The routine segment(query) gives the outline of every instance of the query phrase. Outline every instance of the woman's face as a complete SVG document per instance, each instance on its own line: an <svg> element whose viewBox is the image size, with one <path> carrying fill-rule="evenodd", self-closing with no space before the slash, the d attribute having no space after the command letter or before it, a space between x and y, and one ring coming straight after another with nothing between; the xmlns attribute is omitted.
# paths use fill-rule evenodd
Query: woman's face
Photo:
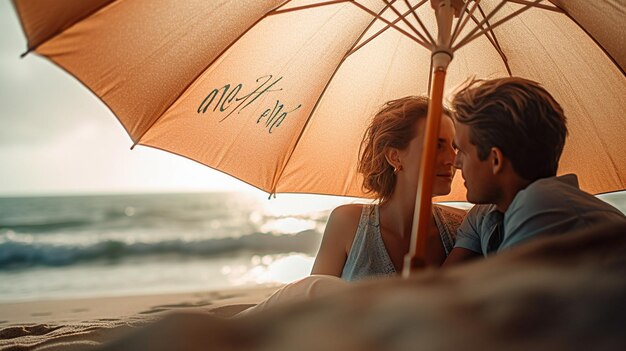
<svg viewBox="0 0 626 351"><path fill-rule="evenodd" d="M438 196L450 194L452 180L455 173L455 169L453 165L456 154L453 145L453 141L455 134L455 128L451 118L447 115L443 115L441 122L438 138L435 171L435 177L432 196ZM419 177L419 170L422 156L423 140L425 121L426 120L422 119L413 127L421 129L421 133L416 133L417 136L411 140L408 147L404 150L400 150L400 158L402 166L402 170L397 176L405 178L405 182L409 185L408 191L416 191Z"/></svg>
<svg viewBox="0 0 626 351"><path fill-rule="evenodd" d="M450 194L452 181L456 170L453 165L456 154L453 144L455 133L455 127L452 119L448 116L444 115L442 119L441 124L438 141L437 150L435 174L436 174L433 191L433 196L438 196Z"/></svg>

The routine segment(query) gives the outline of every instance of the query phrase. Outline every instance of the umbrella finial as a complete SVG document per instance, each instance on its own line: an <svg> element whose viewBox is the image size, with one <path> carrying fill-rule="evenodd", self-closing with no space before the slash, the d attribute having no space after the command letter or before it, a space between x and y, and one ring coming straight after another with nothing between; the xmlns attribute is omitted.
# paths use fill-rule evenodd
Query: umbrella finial
<svg viewBox="0 0 626 351"><path fill-rule="evenodd" d="M459 17L461 13L466 1L464 0L431 0L431 7L436 10L441 7L451 7L454 11L454 15L455 17Z"/></svg>
<svg viewBox="0 0 626 351"><path fill-rule="evenodd" d="M453 17L456 16L458 17L464 6L464 0L431 0L431 5L435 11L437 22L438 33L436 46L433 51L432 62L432 68L436 70L445 70L452 59L453 53L450 47L452 29Z"/></svg>

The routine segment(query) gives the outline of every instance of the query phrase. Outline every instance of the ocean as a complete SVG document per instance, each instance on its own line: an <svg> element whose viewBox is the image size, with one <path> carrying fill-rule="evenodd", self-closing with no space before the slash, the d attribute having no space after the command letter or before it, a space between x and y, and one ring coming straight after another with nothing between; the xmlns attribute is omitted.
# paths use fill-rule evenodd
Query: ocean
<svg viewBox="0 0 626 351"><path fill-rule="evenodd" d="M290 282L309 274L330 210L336 206L353 200L339 198L278 195L277 199L243 193L200 193L196 194L155 194L0 198L0 302L49 299L196 291L228 288L257 284Z"/></svg>
<svg viewBox="0 0 626 351"><path fill-rule="evenodd" d="M266 195L242 193L198 193L194 194L155 194L0 198L0 302L7 302L67 298L153 294L213 290L260 284L278 284L293 281L309 274L330 211L337 205L358 200L320 196L283 195L268 200ZM626 212L626 193L599 196Z"/></svg>

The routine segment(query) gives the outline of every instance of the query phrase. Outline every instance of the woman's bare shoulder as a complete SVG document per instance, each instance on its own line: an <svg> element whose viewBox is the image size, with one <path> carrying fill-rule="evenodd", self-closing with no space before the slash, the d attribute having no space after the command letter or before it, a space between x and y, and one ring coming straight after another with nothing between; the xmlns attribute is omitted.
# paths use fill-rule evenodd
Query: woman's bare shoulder
<svg viewBox="0 0 626 351"><path fill-rule="evenodd" d="M350 204L337 207L331 213L328 219L321 245L312 270L312 274L323 274L337 276L341 276L346 259L359 224L361 213L364 205L356 204Z"/></svg>
<svg viewBox="0 0 626 351"><path fill-rule="evenodd" d="M353 219L359 220L364 206L367 206L364 204L346 204L337 207L332 211L330 216L338 219L349 220L355 220Z"/></svg>
<svg viewBox="0 0 626 351"><path fill-rule="evenodd" d="M345 242L351 242L351 238L353 238L360 221L361 214L365 205L363 204L347 204L336 207L331 213L327 224L326 235L340 236L345 239Z"/></svg>
<svg viewBox="0 0 626 351"><path fill-rule="evenodd" d="M344 250L346 255L352 246L352 242L359 226L363 209L367 205L361 204L347 204L335 208L330 214L324 235L329 240L334 242Z"/></svg>

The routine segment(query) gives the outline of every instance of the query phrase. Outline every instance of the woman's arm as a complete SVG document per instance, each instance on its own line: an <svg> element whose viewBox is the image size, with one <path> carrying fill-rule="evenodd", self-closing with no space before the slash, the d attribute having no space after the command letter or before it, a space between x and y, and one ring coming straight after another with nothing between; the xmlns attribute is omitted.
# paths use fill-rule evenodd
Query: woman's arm
<svg viewBox="0 0 626 351"><path fill-rule="evenodd" d="M336 208L331 212L324 233L321 245L313 266L311 274L317 274L330 275L340 277L342 273L354 236L358 227L362 206L358 205L345 205Z"/></svg>

